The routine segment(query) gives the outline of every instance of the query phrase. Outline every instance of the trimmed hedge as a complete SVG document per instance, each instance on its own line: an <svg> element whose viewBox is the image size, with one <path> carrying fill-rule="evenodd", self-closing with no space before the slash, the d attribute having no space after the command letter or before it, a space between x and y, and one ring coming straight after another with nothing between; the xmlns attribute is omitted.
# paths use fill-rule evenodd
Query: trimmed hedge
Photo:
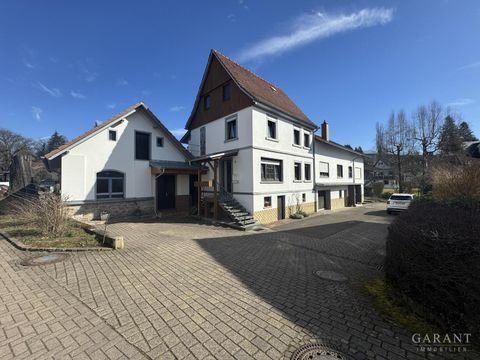
<svg viewBox="0 0 480 360"><path fill-rule="evenodd" d="M460 204L450 204L435 202L431 200L416 200L411 205L409 211L397 217L390 226L388 231L385 269L387 282L395 290L399 292L429 315L438 320L448 331L471 332L476 338L480 332L480 203Z"/></svg>

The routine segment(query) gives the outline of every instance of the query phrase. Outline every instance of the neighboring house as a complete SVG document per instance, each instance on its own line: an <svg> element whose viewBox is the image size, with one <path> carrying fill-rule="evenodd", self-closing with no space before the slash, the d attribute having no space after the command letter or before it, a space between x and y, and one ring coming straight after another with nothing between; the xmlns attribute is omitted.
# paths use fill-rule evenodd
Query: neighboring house
<svg viewBox="0 0 480 360"><path fill-rule="evenodd" d="M190 175L197 174L197 168L189 163L191 155L147 107L144 103L140 102L55 150L45 155L49 169L60 169L61 194L66 198L74 216L90 218L98 217L100 213L104 211L116 216L161 212L169 210L187 211L191 205L190 188Z"/></svg>
<svg viewBox="0 0 480 360"><path fill-rule="evenodd" d="M334 209L346 206L351 206L363 203L364 189L364 155L330 140L329 137L329 125L325 121L322 125L320 136L315 136L315 155L316 177L315 188L317 196L317 210L326 209Z"/></svg>
<svg viewBox="0 0 480 360"><path fill-rule="evenodd" d="M357 164L361 164L362 160L357 153L326 139L314 141L314 133L318 128L279 87L268 82L216 51L212 49L192 111L186 125L187 132L182 139L194 156L193 163L211 166L202 180L213 180L213 193L219 192L220 199L215 200L228 212L230 208L263 223L285 218L300 204L305 212L310 213L318 210L318 199L322 198L322 208L340 207L340 201L335 199L347 197L349 186L353 186L354 177L349 177L349 166L353 166L353 158L357 158ZM332 172L337 178L326 183L317 181L317 163L321 160L335 166ZM357 203L363 194L363 165L357 165L358 170ZM211 185L200 191L206 202L211 201L212 189ZM344 167L344 180L340 179L334 171L338 163ZM316 142L324 152L314 150ZM352 203L354 188L350 189L351 200L346 203ZM236 199L227 204L224 199Z"/></svg>

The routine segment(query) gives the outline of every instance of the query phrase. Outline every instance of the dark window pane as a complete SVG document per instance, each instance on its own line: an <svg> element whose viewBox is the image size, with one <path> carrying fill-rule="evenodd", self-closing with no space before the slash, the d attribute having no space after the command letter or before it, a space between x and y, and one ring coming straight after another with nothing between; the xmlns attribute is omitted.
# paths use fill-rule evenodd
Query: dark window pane
<svg viewBox="0 0 480 360"><path fill-rule="evenodd" d="M310 135L308 134L304 134L304 146L306 147L310 147Z"/></svg>
<svg viewBox="0 0 480 360"><path fill-rule="evenodd" d="M109 183L108 179L97 179L97 183L96 192L100 194L100 193L104 193L104 194L109 192Z"/></svg>
<svg viewBox="0 0 480 360"><path fill-rule="evenodd" d="M116 141L117 137L115 136L117 135L116 132L117 131L111 130L109 132L109 140Z"/></svg>
<svg viewBox="0 0 480 360"><path fill-rule="evenodd" d="M150 160L150 134L146 133L136 132L135 135L135 158L138 160Z"/></svg>
<svg viewBox="0 0 480 360"><path fill-rule="evenodd" d="M276 122L272 121L268 121L268 137L274 139L276 139Z"/></svg>
<svg viewBox="0 0 480 360"><path fill-rule="evenodd" d="M231 96L231 84L226 84L228 85L223 86L223 100L225 101L230 100Z"/></svg>
<svg viewBox="0 0 480 360"><path fill-rule="evenodd" d="M164 145L164 139L161 137L157 137L156 144L157 142L157 147L163 147Z"/></svg>
<svg viewBox="0 0 480 360"><path fill-rule="evenodd" d="M207 128L203 127L201 128L200 129L200 155L205 155L206 153L206 129Z"/></svg>
<svg viewBox="0 0 480 360"><path fill-rule="evenodd" d="M227 139L233 139L237 138L237 122L236 120L232 120L227 122Z"/></svg>
<svg viewBox="0 0 480 360"><path fill-rule="evenodd" d="M206 95L204 98L204 106L205 110L206 110L210 109L211 105L211 99L210 95Z"/></svg>
<svg viewBox="0 0 480 360"><path fill-rule="evenodd" d="M309 164L305 164L305 180L311 180L311 165Z"/></svg>
<svg viewBox="0 0 480 360"><path fill-rule="evenodd" d="M294 130L294 144L299 145L300 145L300 131L298 130Z"/></svg>
<svg viewBox="0 0 480 360"><path fill-rule="evenodd" d="M111 180L112 182L112 193L123 193L123 179L115 179L115 178Z"/></svg>
<svg viewBox="0 0 480 360"><path fill-rule="evenodd" d="M124 174L120 172L114 171L105 171L97 173L97 177L99 178L112 177L118 177L123 178L124 176Z"/></svg>

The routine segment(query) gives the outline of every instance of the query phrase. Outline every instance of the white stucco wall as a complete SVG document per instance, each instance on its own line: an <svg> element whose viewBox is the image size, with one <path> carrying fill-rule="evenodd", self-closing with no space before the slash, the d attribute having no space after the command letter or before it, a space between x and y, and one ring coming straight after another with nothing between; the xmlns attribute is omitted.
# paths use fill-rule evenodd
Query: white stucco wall
<svg viewBox="0 0 480 360"><path fill-rule="evenodd" d="M160 131L146 114L142 112L135 112L119 124L115 124L102 130L92 137L78 144L62 156L61 181L62 194L68 197L70 201L96 200L96 173L105 170L115 170L125 173L125 198L141 198L154 196L154 178L151 174L149 160L135 160L135 131L139 131L151 133L151 160L185 161L184 156L176 146ZM108 134L109 130L117 130L117 141L109 140ZM156 147L156 137L164 137L164 147ZM177 180L177 184L183 192L185 180ZM186 185L188 190L188 179Z"/></svg>
<svg viewBox="0 0 480 360"><path fill-rule="evenodd" d="M333 147L333 146L316 141L315 150L316 182L321 184L323 183L328 184L349 185L358 184L356 185L364 184L364 165L363 158L353 153ZM320 162L325 162L329 164L329 177L320 177ZM355 179L348 177L348 167L350 166L355 167L354 175L356 173ZM337 178L337 165L343 165L343 178Z"/></svg>

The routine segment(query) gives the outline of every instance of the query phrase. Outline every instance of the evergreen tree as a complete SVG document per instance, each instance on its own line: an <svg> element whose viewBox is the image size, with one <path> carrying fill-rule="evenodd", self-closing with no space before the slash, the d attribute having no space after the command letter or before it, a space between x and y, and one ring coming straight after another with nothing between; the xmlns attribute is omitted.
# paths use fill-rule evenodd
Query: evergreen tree
<svg viewBox="0 0 480 360"><path fill-rule="evenodd" d="M439 144L439 148L442 154L452 154L460 152L462 148L462 138L459 129L456 124L454 118L449 115L445 119L440 136Z"/></svg>
<svg viewBox="0 0 480 360"><path fill-rule="evenodd" d="M62 145L64 145L67 141L66 137L60 134L59 134L56 130L49 139L47 143L47 153L52 151L56 149Z"/></svg>
<svg viewBox="0 0 480 360"><path fill-rule="evenodd" d="M350 144L346 144L343 146L349 149L353 150L352 146Z"/></svg>
<svg viewBox="0 0 480 360"><path fill-rule="evenodd" d="M363 154L364 152L361 146L357 146L359 147L355 147L354 151L358 152L359 153Z"/></svg>
<svg viewBox="0 0 480 360"><path fill-rule="evenodd" d="M464 121L460 123L458 127L459 134L463 142L464 141L478 141L478 138L474 135L467 122Z"/></svg>

